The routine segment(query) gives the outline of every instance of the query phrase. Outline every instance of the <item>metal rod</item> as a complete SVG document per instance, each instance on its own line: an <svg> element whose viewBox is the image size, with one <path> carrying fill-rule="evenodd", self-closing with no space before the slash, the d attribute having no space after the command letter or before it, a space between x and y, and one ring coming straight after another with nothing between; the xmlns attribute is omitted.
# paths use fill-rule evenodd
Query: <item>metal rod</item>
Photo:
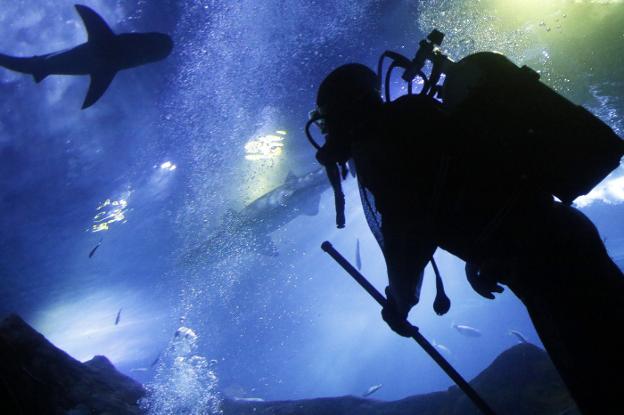
<svg viewBox="0 0 624 415"><path fill-rule="evenodd" d="M473 402L480 410L483 414L490 415L495 415L495 413L483 399L478 394L472 387L428 341L424 337L419 331L417 327L413 326L411 336L442 369ZM330 242L326 241L321 244L321 248L326 252L348 273L383 307L385 307L387 300L375 287L332 246Z"/></svg>

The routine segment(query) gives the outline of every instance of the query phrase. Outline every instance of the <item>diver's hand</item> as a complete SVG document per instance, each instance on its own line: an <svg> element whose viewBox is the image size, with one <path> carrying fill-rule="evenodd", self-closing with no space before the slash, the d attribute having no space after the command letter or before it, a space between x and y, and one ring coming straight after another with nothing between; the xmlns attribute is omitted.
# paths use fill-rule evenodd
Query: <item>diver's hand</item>
<svg viewBox="0 0 624 415"><path fill-rule="evenodd" d="M467 261L465 269L468 282L477 293L486 298L491 299L495 298L494 293L502 293L504 289L498 282L504 273L504 268L498 263L494 261L486 261L479 265Z"/></svg>
<svg viewBox="0 0 624 415"><path fill-rule="evenodd" d="M381 312L382 317L394 332L404 337L412 337L413 330L416 328L407 321L407 316L409 312L409 308L399 307L393 296L389 287L387 286L385 290L387 301Z"/></svg>

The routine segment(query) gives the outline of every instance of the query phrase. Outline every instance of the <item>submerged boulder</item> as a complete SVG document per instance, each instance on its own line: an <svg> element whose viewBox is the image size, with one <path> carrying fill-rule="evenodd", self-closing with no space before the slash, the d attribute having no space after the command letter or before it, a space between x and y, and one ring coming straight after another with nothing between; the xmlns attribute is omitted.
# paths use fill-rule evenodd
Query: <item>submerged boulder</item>
<svg viewBox="0 0 624 415"><path fill-rule="evenodd" d="M545 351L531 344L526 343L515 346L504 352L488 367L469 383L488 403L497 414L514 415L580 415L554 367ZM346 415L351 414L368 415L477 415L481 413L456 385L445 391L413 396L395 401L379 401L350 396L331 398L323 398L293 401L253 402L226 399L223 403L223 415L272 415Z"/></svg>
<svg viewBox="0 0 624 415"><path fill-rule="evenodd" d="M69 414L73 415L92 414L140 414L136 401L144 395L144 388L132 379L118 372L107 358L98 355L88 362L81 363L56 347L16 315L11 315L0 322L0 398L5 409L2 413L11 414Z"/></svg>
<svg viewBox="0 0 624 415"><path fill-rule="evenodd" d="M18 316L12 315L0 322L0 400L3 414L74 415L107 414L142 414L137 402L145 393L143 386L117 371L105 356L97 356L87 362L81 363L53 345ZM491 406L497 414L514 415L580 415L546 353L536 346L524 343L505 351L488 367L471 381L472 385ZM382 401L350 396L289 401L262 401L258 399L224 399L221 406L222 415L442 415L476 415L480 413L471 402L455 385L448 390L409 397L395 401Z"/></svg>

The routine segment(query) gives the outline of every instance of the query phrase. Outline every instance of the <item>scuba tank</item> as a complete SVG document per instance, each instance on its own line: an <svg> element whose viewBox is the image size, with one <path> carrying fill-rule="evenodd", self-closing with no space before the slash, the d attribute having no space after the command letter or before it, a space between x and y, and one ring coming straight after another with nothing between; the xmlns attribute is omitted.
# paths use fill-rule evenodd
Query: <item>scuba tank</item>
<svg viewBox="0 0 624 415"><path fill-rule="evenodd" d="M379 68L380 80L383 58L388 57L393 61L386 76L386 99L389 99L389 78L394 67L404 67L403 79L408 83L408 91L412 92L411 83L417 76L423 80L423 87L419 93L440 100L450 116L450 123L461 126L462 130L471 132L470 137L476 137L478 141L467 145L475 146L485 154L494 155L498 162L491 174L496 175L495 169L501 166L530 181L531 185L556 197L566 204L570 204L578 197L587 193L619 165L624 152L624 142L611 128L584 108L571 102L541 82L539 74L526 66L518 67L502 54L491 52L480 52L469 55L455 63L436 48L442 43L444 35L435 29L426 39L422 41L414 59L410 60L394 52L386 51L380 59ZM431 61L432 68L429 77L422 72L426 61Z"/></svg>
<svg viewBox="0 0 624 415"><path fill-rule="evenodd" d="M578 197L587 193L619 165L624 152L624 144L611 128L583 107L573 103L539 81L539 74L526 66L519 68L503 55L490 52L481 52L467 56L449 68L441 95L445 107L451 111L452 117L466 126L474 127L482 140L519 174L527 177L541 189L559 198L563 203L570 204Z"/></svg>

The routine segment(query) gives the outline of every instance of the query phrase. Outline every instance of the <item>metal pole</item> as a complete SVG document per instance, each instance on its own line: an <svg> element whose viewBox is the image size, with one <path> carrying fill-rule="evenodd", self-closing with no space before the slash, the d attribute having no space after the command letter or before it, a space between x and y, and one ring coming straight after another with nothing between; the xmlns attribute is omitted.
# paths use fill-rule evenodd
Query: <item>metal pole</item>
<svg viewBox="0 0 624 415"><path fill-rule="evenodd" d="M411 336L457 385L472 401L480 410L483 414L490 415L495 415L495 413L483 399L478 394L472 387L420 333L417 327L413 326ZM384 308L387 301L383 295L356 269L332 246L330 242L326 241L322 243L321 248L326 252L347 272Z"/></svg>

